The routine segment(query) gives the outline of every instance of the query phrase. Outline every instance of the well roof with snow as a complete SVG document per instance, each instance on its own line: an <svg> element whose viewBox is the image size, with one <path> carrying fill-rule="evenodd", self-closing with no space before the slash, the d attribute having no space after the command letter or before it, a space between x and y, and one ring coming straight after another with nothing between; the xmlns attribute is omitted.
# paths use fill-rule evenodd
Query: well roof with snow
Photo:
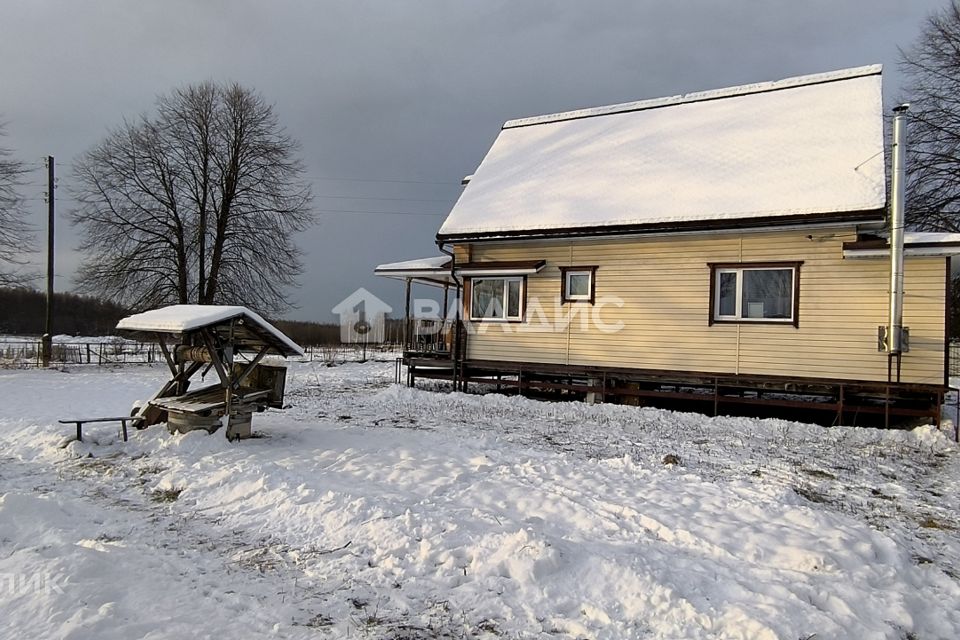
<svg viewBox="0 0 960 640"><path fill-rule="evenodd" d="M116 327L120 330L145 332L182 334L220 325L232 324L233 342L238 348L258 349L265 344L277 353L284 356L304 355L303 349L275 327L258 314L243 306L213 305L195 305L183 304L169 306L133 315L122 319ZM231 324L232 319L239 321Z"/></svg>

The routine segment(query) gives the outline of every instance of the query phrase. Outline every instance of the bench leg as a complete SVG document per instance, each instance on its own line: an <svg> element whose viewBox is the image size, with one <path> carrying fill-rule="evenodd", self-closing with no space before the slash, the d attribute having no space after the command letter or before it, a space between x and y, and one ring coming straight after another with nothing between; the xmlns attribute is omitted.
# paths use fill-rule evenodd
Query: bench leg
<svg viewBox="0 0 960 640"><path fill-rule="evenodd" d="M123 441L125 442L129 441L128 440L127 421L125 420L121 420L122 427Z"/></svg>
<svg viewBox="0 0 960 640"><path fill-rule="evenodd" d="M82 442L82 422L77 422L76 425L76 436L77 440Z"/></svg>

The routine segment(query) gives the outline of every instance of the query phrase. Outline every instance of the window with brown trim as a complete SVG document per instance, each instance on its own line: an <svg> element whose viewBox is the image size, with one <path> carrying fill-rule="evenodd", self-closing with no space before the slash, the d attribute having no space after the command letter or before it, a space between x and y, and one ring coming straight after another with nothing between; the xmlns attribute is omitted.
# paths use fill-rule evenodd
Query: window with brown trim
<svg viewBox="0 0 960 640"><path fill-rule="evenodd" d="M561 275L561 302L587 302L594 305L595 300L596 274L597 266L572 266L570 267L560 267Z"/></svg>
<svg viewBox="0 0 960 640"><path fill-rule="evenodd" d="M471 321L510 321L517 322L522 321L525 307L526 280L524 276L510 277L476 277L470 278L470 312L469 316Z"/></svg>
<svg viewBox="0 0 960 640"><path fill-rule="evenodd" d="M762 323L799 325L799 279L801 262L770 262L766 263L710 263L711 274L710 287L710 309L709 324L720 323Z"/></svg>

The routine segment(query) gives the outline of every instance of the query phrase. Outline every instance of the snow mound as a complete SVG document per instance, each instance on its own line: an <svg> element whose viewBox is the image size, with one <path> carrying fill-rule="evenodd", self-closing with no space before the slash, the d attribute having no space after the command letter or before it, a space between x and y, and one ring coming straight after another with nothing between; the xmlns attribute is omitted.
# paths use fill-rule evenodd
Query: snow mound
<svg viewBox="0 0 960 640"><path fill-rule="evenodd" d="M960 451L933 427L904 432L819 427L781 421L719 418L628 407L543 403L520 398L442 394L391 386L392 362L333 367L294 364L288 378L289 411L258 414L253 425L264 436L238 444L200 433L172 437L159 427L136 433L130 442L67 443L52 421L66 403L85 412L105 401L120 405L155 387L165 375L161 367L66 374L46 371L0 372L0 384L17 396L56 398L43 406L25 398L0 407L0 444L4 453L0 505L0 575L40 575L59 588L0 598L0 636L33 627L39 636L107 638L236 635L311 638L324 631L332 637L791 638L954 638L960 629L957 522ZM681 464L663 465L664 453L677 453Z"/></svg>

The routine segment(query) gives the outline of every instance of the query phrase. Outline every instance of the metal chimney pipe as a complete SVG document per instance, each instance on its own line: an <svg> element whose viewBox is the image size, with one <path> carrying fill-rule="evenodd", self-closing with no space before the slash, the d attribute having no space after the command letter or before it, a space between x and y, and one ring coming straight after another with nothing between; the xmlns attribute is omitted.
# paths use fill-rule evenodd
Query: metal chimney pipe
<svg viewBox="0 0 960 640"><path fill-rule="evenodd" d="M902 351L904 275L903 257L904 246L905 204L906 113L910 105L906 103L894 108L891 193L890 230L890 286L889 323L887 335L887 352L892 355L899 355Z"/></svg>

